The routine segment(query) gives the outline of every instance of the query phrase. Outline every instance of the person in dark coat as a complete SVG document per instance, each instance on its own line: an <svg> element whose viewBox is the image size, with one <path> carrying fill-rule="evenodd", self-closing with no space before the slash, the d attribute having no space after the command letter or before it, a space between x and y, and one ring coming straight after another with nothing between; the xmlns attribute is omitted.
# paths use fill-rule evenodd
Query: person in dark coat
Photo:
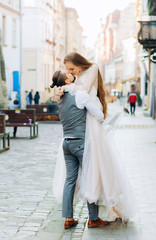
<svg viewBox="0 0 156 240"><path fill-rule="evenodd" d="M10 109L15 110L20 108L19 103L19 102L16 98L13 102L13 103L10 107ZM16 136L17 131L17 127L14 127L13 134L14 139Z"/></svg>
<svg viewBox="0 0 156 240"><path fill-rule="evenodd" d="M29 104L32 105L33 95L32 96L33 91L32 88L28 95L29 100Z"/></svg>
<svg viewBox="0 0 156 240"><path fill-rule="evenodd" d="M35 104L39 104L39 102L40 96L38 91L36 91L34 98L34 100Z"/></svg>

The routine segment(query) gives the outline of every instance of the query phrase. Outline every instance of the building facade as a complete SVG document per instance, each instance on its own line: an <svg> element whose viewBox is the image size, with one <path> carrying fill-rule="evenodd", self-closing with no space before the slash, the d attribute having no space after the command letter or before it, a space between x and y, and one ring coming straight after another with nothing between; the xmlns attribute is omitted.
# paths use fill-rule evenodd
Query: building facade
<svg viewBox="0 0 156 240"><path fill-rule="evenodd" d="M137 23L135 14L136 8L135 3L131 3L121 11L117 10L114 11L107 16L102 28L102 32L103 40L101 44L101 59L103 62L104 82L107 93L111 94L111 89L117 89L121 94L126 96L131 89L131 85L135 83L138 90L139 82L138 84L139 78L138 79L139 69L139 63L137 63L138 55L137 57L138 52L137 37L136 39L137 33Z"/></svg>
<svg viewBox="0 0 156 240"><path fill-rule="evenodd" d="M14 99L18 97L19 99L20 70L20 7L19 2L18 0L12 1L6 0L2 0L4 1L0 1L0 19L1 45L1 49L2 59L4 60L6 80L4 80L1 76L0 78L0 82L2 93L0 91L0 104L4 107L8 107L8 98L13 101Z"/></svg>
<svg viewBox="0 0 156 240"><path fill-rule="evenodd" d="M29 91L33 88L33 92L39 91L40 95L40 102L44 102L48 98L49 92L49 88L51 81L51 76L55 69L55 59L53 58L53 54L55 46L54 27L54 20L56 8L55 2L53 1L34 0L30 1L25 0L23 3L23 11L22 28L23 34L22 38L23 46L23 60L22 83L22 88L23 104L25 101L25 90Z"/></svg>
<svg viewBox="0 0 156 240"><path fill-rule="evenodd" d="M79 22L78 21L78 16L77 11L73 8L66 8L66 28L67 46L66 53L73 52L77 52L82 53L83 51L83 37L82 32L83 30Z"/></svg>
<svg viewBox="0 0 156 240"><path fill-rule="evenodd" d="M55 90L49 87L51 83L51 78L54 72L59 69L64 69L63 59L66 54L72 51L81 52L83 51L83 45L82 28L78 21L78 16L76 10L69 8L65 8L63 0L33 0L31 1L25 0L23 7L23 25L22 23L23 31L23 66L22 87L23 103L25 99L25 90L30 91L31 88L34 92L39 90L40 96L40 102L46 102L52 95L53 101L55 97Z"/></svg>
<svg viewBox="0 0 156 240"><path fill-rule="evenodd" d="M63 59L66 54L67 50L66 28L66 9L63 0L59 0L58 2L57 0L57 11L55 15L55 23L54 27L55 37L55 48L53 53L55 56L55 68L56 70L60 69L64 69Z"/></svg>

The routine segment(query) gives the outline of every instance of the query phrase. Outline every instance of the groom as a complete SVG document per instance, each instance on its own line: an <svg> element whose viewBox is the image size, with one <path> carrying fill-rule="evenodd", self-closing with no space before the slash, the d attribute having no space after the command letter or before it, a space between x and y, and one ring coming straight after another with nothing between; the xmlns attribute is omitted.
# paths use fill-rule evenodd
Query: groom
<svg viewBox="0 0 156 240"><path fill-rule="evenodd" d="M66 166L66 179L64 187L63 197L62 212L62 216L66 218L64 226L66 230L67 229L78 224L78 221L73 218L73 201L76 182L78 174L79 166L82 167L83 154L84 150L85 135L86 123L86 109L95 117L96 117L98 121L103 122L103 114L96 106L92 101L87 93L83 91L76 91L74 95L67 92L62 96L59 102L59 112L60 120L63 126L63 137L64 135L63 149ZM97 227L107 226L109 222L101 220L98 216L98 206L93 203L87 203L88 207L89 215L88 228ZM58 71L53 74L51 89L55 86L60 87L66 85L70 85L74 78L71 74L71 76L65 74L60 71Z"/></svg>

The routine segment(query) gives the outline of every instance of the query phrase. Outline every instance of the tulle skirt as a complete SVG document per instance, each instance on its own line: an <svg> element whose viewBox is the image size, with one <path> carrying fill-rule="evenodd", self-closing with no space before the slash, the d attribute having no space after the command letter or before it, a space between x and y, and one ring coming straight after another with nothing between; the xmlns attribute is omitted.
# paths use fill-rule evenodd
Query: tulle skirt
<svg viewBox="0 0 156 240"><path fill-rule="evenodd" d="M86 202L92 203L95 202L99 207L99 215L103 220L107 220L112 221L119 217L124 221L135 216L137 211L135 198L126 174L123 162L114 144L113 139L110 135L105 129L104 124L99 123L94 117L87 113L86 130L85 143L85 147L82 166L82 170L80 169L75 192L76 197ZM62 147L62 142L59 148L53 182L53 192L58 201L62 201L63 189L66 176L66 170Z"/></svg>

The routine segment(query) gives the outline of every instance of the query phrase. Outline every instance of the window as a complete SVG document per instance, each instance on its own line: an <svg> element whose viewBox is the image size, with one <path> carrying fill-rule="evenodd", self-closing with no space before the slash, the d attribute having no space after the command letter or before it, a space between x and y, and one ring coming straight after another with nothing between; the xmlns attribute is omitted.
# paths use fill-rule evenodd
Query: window
<svg viewBox="0 0 156 240"><path fill-rule="evenodd" d="M16 47L16 19L13 19L12 28L12 46L15 47Z"/></svg>

